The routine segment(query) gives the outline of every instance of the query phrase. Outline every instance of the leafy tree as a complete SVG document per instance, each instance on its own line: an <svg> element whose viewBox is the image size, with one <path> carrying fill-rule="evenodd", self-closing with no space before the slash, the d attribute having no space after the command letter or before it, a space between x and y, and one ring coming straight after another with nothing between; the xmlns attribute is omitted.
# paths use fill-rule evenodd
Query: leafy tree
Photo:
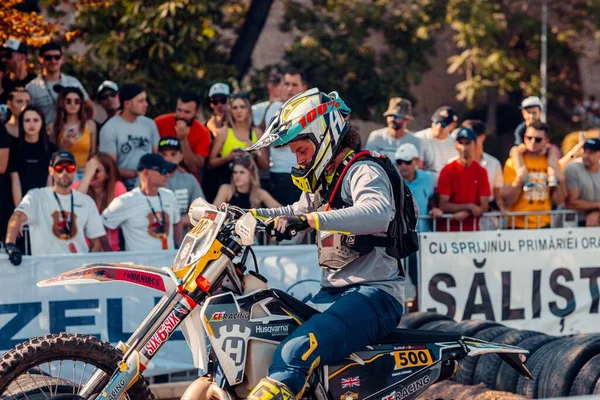
<svg viewBox="0 0 600 400"><path fill-rule="evenodd" d="M138 82L146 87L153 107L150 114L172 111L177 95L184 90L206 94L210 84L218 80L226 80L235 74L234 68L228 65L228 52L235 36L231 33L242 24L249 2L245 0L209 1L181 0L114 0L106 8L87 6L81 7L78 13L75 27L82 32L81 40L89 46L85 55L73 57L73 69L92 87L96 87L102 80L109 79L118 82Z"/></svg>
<svg viewBox="0 0 600 400"><path fill-rule="evenodd" d="M411 97L408 89L411 83L418 83L422 73L428 69L427 55L432 53L434 42L433 32L440 28L443 17L443 7L439 8L440 1L416 0L409 2L397 0L357 0L353 1L333 0L315 0L311 2L287 0L282 30L296 33L294 43L286 49L284 59L288 65L305 71L312 86L316 86L325 91L336 90L345 95L346 102L352 107L354 116L365 120L375 116L378 120L390 96Z"/></svg>

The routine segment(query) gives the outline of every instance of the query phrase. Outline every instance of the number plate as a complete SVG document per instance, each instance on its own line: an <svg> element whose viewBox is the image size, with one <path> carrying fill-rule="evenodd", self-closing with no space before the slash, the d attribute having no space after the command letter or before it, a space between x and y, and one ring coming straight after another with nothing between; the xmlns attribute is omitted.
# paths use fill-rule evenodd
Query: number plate
<svg viewBox="0 0 600 400"><path fill-rule="evenodd" d="M413 367L424 366L431 365L433 361L431 356L429 350L405 350L401 351L395 351L393 354L395 362L395 369L401 369Z"/></svg>

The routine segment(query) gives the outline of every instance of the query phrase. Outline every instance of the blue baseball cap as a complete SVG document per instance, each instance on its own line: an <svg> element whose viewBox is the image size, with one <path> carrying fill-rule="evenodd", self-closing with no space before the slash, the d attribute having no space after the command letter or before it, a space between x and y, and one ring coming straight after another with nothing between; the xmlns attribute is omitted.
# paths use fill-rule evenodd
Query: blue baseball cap
<svg viewBox="0 0 600 400"><path fill-rule="evenodd" d="M471 129L462 127L460 128L459 128L456 134L455 139L458 140L463 138L472 141L476 141L477 137L476 133Z"/></svg>

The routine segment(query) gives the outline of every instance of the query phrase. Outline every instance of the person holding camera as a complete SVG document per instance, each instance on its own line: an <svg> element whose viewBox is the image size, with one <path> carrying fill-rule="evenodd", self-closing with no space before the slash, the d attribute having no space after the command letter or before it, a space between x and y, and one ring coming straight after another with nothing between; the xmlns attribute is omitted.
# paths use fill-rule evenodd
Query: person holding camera
<svg viewBox="0 0 600 400"><path fill-rule="evenodd" d="M29 225L31 241L31 252L33 256L52 254L85 253L92 251L111 251L105 230L95 204L91 197L72 188L76 170L75 157L67 151L57 151L52 155L48 170L53 182L52 186L33 189L26 194L16 208L9 221L5 241L5 246L11 263L18 266L21 262L21 253L15 242L24 223ZM90 239L91 249L86 242L86 237Z"/></svg>

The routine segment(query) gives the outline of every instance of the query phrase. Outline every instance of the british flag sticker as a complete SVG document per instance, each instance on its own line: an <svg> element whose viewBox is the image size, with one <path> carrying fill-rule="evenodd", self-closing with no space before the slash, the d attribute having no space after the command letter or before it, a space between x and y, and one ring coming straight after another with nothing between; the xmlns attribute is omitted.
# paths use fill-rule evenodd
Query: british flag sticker
<svg viewBox="0 0 600 400"><path fill-rule="evenodd" d="M360 387L360 377L356 376L356 377L343 378L341 379L342 389L357 387Z"/></svg>

